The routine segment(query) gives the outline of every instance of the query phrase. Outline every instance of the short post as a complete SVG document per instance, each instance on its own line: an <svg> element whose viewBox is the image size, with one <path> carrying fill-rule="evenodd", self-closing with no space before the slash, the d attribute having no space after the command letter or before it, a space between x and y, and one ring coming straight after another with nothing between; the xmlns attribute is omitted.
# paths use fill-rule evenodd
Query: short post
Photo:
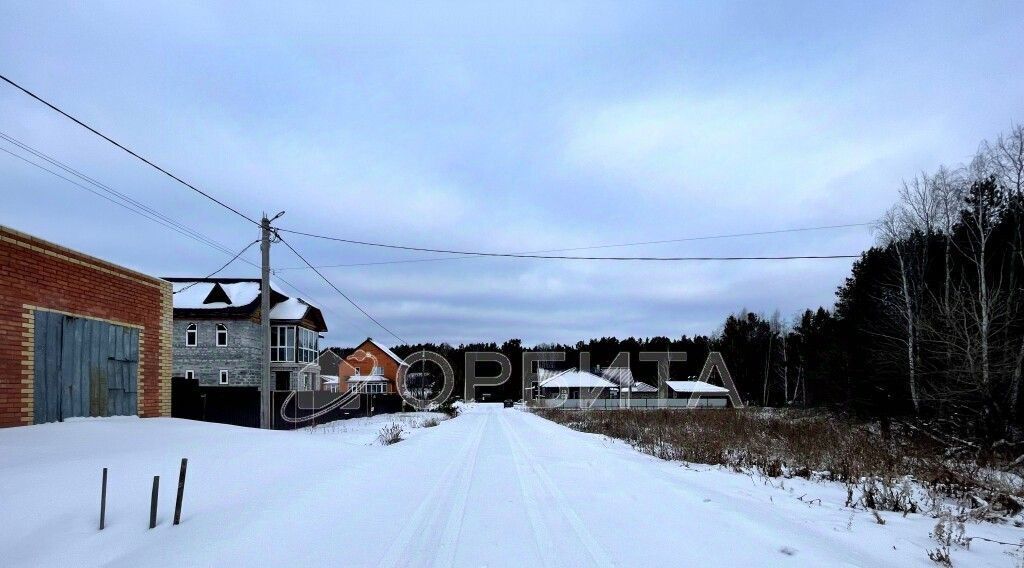
<svg viewBox="0 0 1024 568"><path fill-rule="evenodd" d="M154 476L153 480L151 500L150 518L149 529L155 528L156 524L159 483L159 476Z"/></svg>
<svg viewBox="0 0 1024 568"><path fill-rule="evenodd" d="M181 511L186 475L187 465L188 461L187 458L182 458L181 463L177 491L173 524L177 526L180 522Z"/></svg>
<svg viewBox="0 0 1024 568"><path fill-rule="evenodd" d="M100 516L99 529L103 530L105 526L105 507L107 484L108 469L105 466L102 471L101 497Z"/></svg>

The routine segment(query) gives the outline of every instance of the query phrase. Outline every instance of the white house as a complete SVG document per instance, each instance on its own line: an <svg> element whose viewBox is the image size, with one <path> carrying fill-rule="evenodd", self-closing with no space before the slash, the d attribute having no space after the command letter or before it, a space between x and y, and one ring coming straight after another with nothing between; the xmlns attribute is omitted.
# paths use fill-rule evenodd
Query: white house
<svg viewBox="0 0 1024 568"><path fill-rule="evenodd" d="M610 367L602 370L602 377L616 384L619 389L619 396L622 398L656 398L658 392L657 388L645 382L635 380L631 370L627 367Z"/></svg>
<svg viewBox="0 0 1024 568"><path fill-rule="evenodd" d="M683 381L670 380L665 383L668 393L668 398L693 400L693 406L710 407L727 407L729 403L729 389L700 381L687 380Z"/></svg>
<svg viewBox="0 0 1024 568"><path fill-rule="evenodd" d="M538 386L540 396L544 398L553 398L561 396L561 392L567 393L569 399L579 399L583 393L587 398L610 398L618 396L618 385L606 379L589 372L570 369L555 374L542 380Z"/></svg>

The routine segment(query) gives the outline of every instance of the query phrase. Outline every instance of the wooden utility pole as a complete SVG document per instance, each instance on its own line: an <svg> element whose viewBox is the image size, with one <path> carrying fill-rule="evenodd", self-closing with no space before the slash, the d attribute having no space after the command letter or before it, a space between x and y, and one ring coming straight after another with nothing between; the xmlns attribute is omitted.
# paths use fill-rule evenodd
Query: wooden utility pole
<svg viewBox="0 0 1024 568"><path fill-rule="evenodd" d="M281 211L269 219L264 215L261 221L261 324L262 346L260 416L261 428L272 429L272 401L271 397L272 387L270 369L271 329L270 320L270 298L271 294L270 279L270 250L272 229L271 222L282 216L285 211Z"/></svg>
<svg viewBox="0 0 1024 568"><path fill-rule="evenodd" d="M285 211L281 211L273 217L269 219L264 215L261 221L261 306L260 310L261 318L262 353L261 376L261 401L260 405L261 428L272 428L272 400L271 396L272 388L270 369L271 329L270 320L270 298L271 294L270 279L270 250L272 229L271 222L282 216Z"/></svg>
<svg viewBox="0 0 1024 568"><path fill-rule="evenodd" d="M261 360L261 428L271 428L271 406L270 353L270 284L269 280L270 268L270 220L264 215L261 222L261 335L262 339Z"/></svg>

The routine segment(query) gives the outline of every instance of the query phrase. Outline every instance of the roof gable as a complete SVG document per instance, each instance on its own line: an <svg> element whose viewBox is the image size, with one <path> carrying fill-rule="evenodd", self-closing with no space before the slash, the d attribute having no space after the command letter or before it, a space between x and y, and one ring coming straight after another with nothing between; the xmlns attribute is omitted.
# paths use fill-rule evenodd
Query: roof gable
<svg viewBox="0 0 1024 568"><path fill-rule="evenodd" d="M219 283L213 285L203 302L203 304L222 303L230 304L232 303L230 298Z"/></svg>
<svg viewBox="0 0 1024 568"><path fill-rule="evenodd" d="M571 369L559 373L550 377L539 384L539 388L613 388L619 386L599 376L588 372L575 369Z"/></svg>
<svg viewBox="0 0 1024 568"><path fill-rule="evenodd" d="M175 317L253 317L259 312L261 300L261 284L259 279L245 278L166 278L173 286L173 307ZM271 280L270 291L271 319L289 322L298 322L321 332L328 331L322 312L307 300L282 294Z"/></svg>
<svg viewBox="0 0 1024 568"><path fill-rule="evenodd" d="M382 344L369 337L356 347L355 351L361 350L366 351L366 347L370 347L374 350L380 352L393 360L400 365L404 365L405 361L390 349Z"/></svg>

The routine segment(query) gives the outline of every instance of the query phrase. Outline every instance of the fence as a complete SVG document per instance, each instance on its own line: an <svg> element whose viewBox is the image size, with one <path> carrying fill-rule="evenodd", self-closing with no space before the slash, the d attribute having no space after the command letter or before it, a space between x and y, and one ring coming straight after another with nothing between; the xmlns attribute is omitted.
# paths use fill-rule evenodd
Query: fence
<svg viewBox="0 0 1024 568"><path fill-rule="evenodd" d="M260 424L260 407L259 392L256 387L199 386L196 380L188 380L182 377L173 377L172 382L172 417L258 428Z"/></svg>
<svg viewBox="0 0 1024 568"><path fill-rule="evenodd" d="M597 410L639 409L680 408L724 408L728 406L728 399L719 397L702 397L692 401L686 398L672 399L657 398L611 399L535 399L534 404L541 407L550 408Z"/></svg>
<svg viewBox="0 0 1024 568"><path fill-rule="evenodd" d="M402 410L403 402L400 396L392 394L340 393L325 391L272 391L272 428L280 430L296 429L337 420L381 414L398 412Z"/></svg>

